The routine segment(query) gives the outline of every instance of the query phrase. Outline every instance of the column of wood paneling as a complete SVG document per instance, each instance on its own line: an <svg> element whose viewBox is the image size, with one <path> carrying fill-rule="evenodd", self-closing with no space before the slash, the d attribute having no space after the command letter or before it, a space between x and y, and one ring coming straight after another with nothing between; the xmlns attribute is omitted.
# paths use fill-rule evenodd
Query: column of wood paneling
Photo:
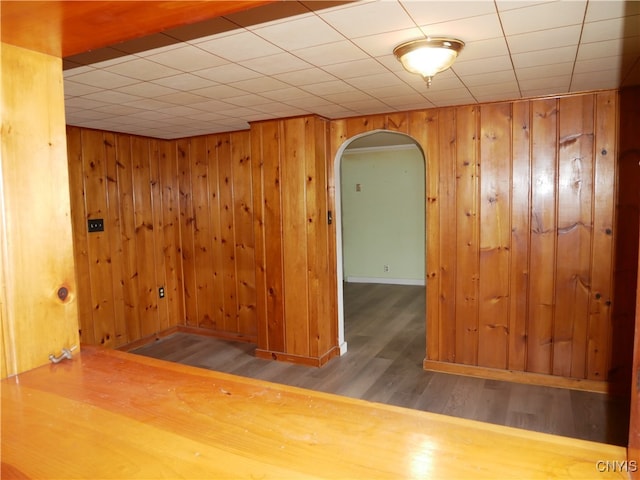
<svg viewBox="0 0 640 480"><path fill-rule="evenodd" d="M518 371L525 371L527 354L527 323L528 313L530 226L530 203L531 189L530 150L531 132L530 117L530 101L512 103L512 148L511 171L511 233L510 284L509 341L508 369Z"/></svg>
<svg viewBox="0 0 640 480"><path fill-rule="evenodd" d="M252 154L255 160L254 171L254 202L256 213L255 229L257 249L256 284L259 291L257 309L259 339L257 355L319 366L337 353L335 318L327 316L327 300L332 297L322 295L322 289L329 285L329 267L326 261L329 239L329 229L320 223L327 223L327 191L324 179L327 157L327 121L316 117L301 117L279 121L271 121L252 124Z"/></svg>
<svg viewBox="0 0 640 480"><path fill-rule="evenodd" d="M456 246L455 303L456 307L455 322L455 360L459 363L476 365L478 359L479 336L478 325L478 313L479 245L478 241L479 229L478 178L480 170L478 159L478 139L477 134L480 108L476 106L457 107L456 117L455 192L455 205L454 216L456 223Z"/></svg>
<svg viewBox="0 0 640 480"><path fill-rule="evenodd" d="M478 365L494 368L507 368L508 362L509 331L510 321L509 317L511 236L510 214L511 210L511 146L512 142L511 105L506 103L489 105L481 107L480 141L480 186L479 190L480 206L480 233L479 300Z"/></svg>
<svg viewBox="0 0 640 480"><path fill-rule="evenodd" d="M559 100L558 188L557 197L557 236L558 260L556 266L556 300L553 339L553 375L586 378L586 348L589 300L591 291L592 213L594 118L594 95L563 98Z"/></svg>

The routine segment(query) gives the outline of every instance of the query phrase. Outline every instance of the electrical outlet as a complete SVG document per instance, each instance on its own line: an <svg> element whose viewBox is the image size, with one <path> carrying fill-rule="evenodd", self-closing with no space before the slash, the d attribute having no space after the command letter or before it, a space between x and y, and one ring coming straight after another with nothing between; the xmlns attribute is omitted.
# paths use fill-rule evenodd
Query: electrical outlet
<svg viewBox="0 0 640 480"><path fill-rule="evenodd" d="M389 265L385 265L387 264L383 265L383 271L385 272L389 272L390 268L389 270Z"/></svg>
<svg viewBox="0 0 640 480"><path fill-rule="evenodd" d="M165 296L165 291L164 287L159 287L158 291L159 297L160 298L164 298Z"/></svg>
<svg viewBox="0 0 640 480"><path fill-rule="evenodd" d="M91 233L96 232L100 232L104 231L104 223L103 219L89 219L88 222L88 232Z"/></svg>

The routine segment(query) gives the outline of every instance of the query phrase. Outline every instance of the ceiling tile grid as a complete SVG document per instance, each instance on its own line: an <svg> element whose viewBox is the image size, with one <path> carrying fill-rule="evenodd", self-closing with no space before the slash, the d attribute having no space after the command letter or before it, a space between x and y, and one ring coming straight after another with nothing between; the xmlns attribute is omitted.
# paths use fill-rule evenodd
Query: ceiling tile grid
<svg viewBox="0 0 640 480"><path fill-rule="evenodd" d="M249 122L312 113L335 118L415 109L518 99L524 97L613 88L640 82L640 2L616 0L496 1L367 0L351 2L284 1L89 52L65 59L64 80L67 124L169 139L249 128ZM450 36L466 42L453 67L436 75L430 88L419 76L406 72L392 54L396 44L427 36Z"/></svg>

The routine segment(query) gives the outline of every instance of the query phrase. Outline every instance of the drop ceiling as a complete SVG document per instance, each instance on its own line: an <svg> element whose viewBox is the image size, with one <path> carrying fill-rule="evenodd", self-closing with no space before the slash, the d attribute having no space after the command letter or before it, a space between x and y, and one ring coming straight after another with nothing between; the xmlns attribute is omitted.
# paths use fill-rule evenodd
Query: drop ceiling
<svg viewBox="0 0 640 480"><path fill-rule="evenodd" d="M249 122L316 113L330 119L454 105L471 104L612 88L640 84L640 1L462 1L390 0L347 2L279 2L65 58L64 84L67 124L167 139L248 129ZM452 68L437 75L428 89L421 77L405 72L391 52L398 43L428 36L451 36L463 40L466 45Z"/></svg>

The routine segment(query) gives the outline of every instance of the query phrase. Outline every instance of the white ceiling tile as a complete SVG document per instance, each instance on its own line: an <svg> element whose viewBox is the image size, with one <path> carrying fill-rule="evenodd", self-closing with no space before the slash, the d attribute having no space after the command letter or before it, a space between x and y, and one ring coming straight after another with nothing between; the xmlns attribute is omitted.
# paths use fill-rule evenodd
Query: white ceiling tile
<svg viewBox="0 0 640 480"><path fill-rule="evenodd" d="M101 120L111 118L115 116L107 112L94 110L80 110L82 111L72 112L74 113L68 117L72 118L74 121L83 120L96 120L100 119Z"/></svg>
<svg viewBox="0 0 640 480"><path fill-rule="evenodd" d="M578 61L612 56L629 55L636 55L640 54L640 37L636 37L631 39L618 39L589 43L584 43L580 45L577 58Z"/></svg>
<svg viewBox="0 0 640 480"><path fill-rule="evenodd" d="M137 100L126 105L130 107L151 111L148 113L152 114L157 111L173 106L172 104L165 102L157 101L159 100L149 98L147 99ZM138 115L133 115L134 118Z"/></svg>
<svg viewBox="0 0 640 480"><path fill-rule="evenodd" d="M297 87L289 87L281 89L275 90L271 90L263 93L263 96L272 100L276 101L280 101L295 100L298 98L304 98L310 95L309 93Z"/></svg>
<svg viewBox="0 0 640 480"><path fill-rule="evenodd" d="M226 64L210 68L193 70L193 74L203 78L209 79L214 81L217 83L232 83L238 81L261 77L260 73L249 69L241 65L233 63L228 63Z"/></svg>
<svg viewBox="0 0 640 480"><path fill-rule="evenodd" d="M453 37L465 42L469 42L501 37L503 32L496 14L473 17L428 25L420 25L422 31L425 36L436 37Z"/></svg>
<svg viewBox="0 0 640 480"><path fill-rule="evenodd" d="M205 97L213 99L223 99L232 97L236 97L247 93L242 90L233 87L229 85L215 85L200 89L192 90L192 93Z"/></svg>
<svg viewBox="0 0 640 480"><path fill-rule="evenodd" d="M179 70L189 72L196 70L219 66L228 63L228 61L210 52L201 49L196 46L185 44L184 46L146 57L147 60Z"/></svg>
<svg viewBox="0 0 640 480"><path fill-rule="evenodd" d="M190 114L198 114L199 111L187 106L179 105L173 105L159 110L159 112L174 116L182 116Z"/></svg>
<svg viewBox="0 0 640 480"><path fill-rule="evenodd" d="M287 22L282 22L262 28L256 28L252 30L255 34L280 47L287 50L294 50L344 40L343 36L319 17L311 15L300 18L295 18Z"/></svg>
<svg viewBox="0 0 640 480"><path fill-rule="evenodd" d="M519 96L519 90L518 83L514 80L506 82L486 85L481 85L477 86L469 87L471 93L474 97L483 96L483 97L500 95L504 92L517 92Z"/></svg>
<svg viewBox="0 0 640 480"><path fill-rule="evenodd" d="M196 120L209 122L213 122L218 120L226 118L222 115L221 115L214 111L210 112L204 112L200 111L199 113L186 115L186 117Z"/></svg>
<svg viewBox="0 0 640 480"><path fill-rule="evenodd" d="M349 91L327 94L322 97L334 103L338 104L342 104L346 102L353 101L362 101L367 100L372 98L372 96L366 93L359 91L355 91L351 90Z"/></svg>
<svg viewBox="0 0 640 480"><path fill-rule="evenodd" d="M302 89L306 91L315 95L319 95L323 96L329 94L339 93L344 92L350 92L354 90L352 86L345 82L340 80L311 84L303 86Z"/></svg>
<svg viewBox="0 0 640 480"><path fill-rule="evenodd" d="M349 79L350 84L360 89L366 90L387 87L399 86L403 85L403 81L391 72L386 72L378 74L362 76Z"/></svg>
<svg viewBox="0 0 640 480"><path fill-rule="evenodd" d="M336 77L327 71L313 67L315 68L310 68L274 75L274 78L288 84L292 84L301 86L313 83L318 83L328 81L336 80ZM326 70L330 70L327 67Z"/></svg>
<svg viewBox="0 0 640 480"><path fill-rule="evenodd" d="M181 73L181 74L169 77L154 80L153 83L178 90L189 91L210 86L215 82L198 76L187 73Z"/></svg>
<svg viewBox="0 0 640 480"><path fill-rule="evenodd" d="M548 65L551 73L553 70L553 65L557 63L562 63L571 62L575 59L577 52L577 46L572 46L570 47L566 47L516 54L512 56L514 66L517 68L523 68L544 65Z"/></svg>
<svg viewBox="0 0 640 480"><path fill-rule="evenodd" d="M574 73L577 74L602 71L603 70L615 70L622 71L623 63L623 56L610 56L600 58L576 61L575 66Z"/></svg>
<svg viewBox="0 0 640 480"><path fill-rule="evenodd" d="M116 90L125 93L141 97L152 98L177 92L174 89L153 83L147 82L141 82L117 88Z"/></svg>
<svg viewBox="0 0 640 480"><path fill-rule="evenodd" d="M617 0L608 0L604 1L590 1L588 4L585 22L590 22L640 14L640 3L636 0L631 1Z"/></svg>
<svg viewBox="0 0 640 480"><path fill-rule="evenodd" d="M395 47L401 44L412 40L425 38L419 27L412 27L412 28L366 36L353 39L352 42L369 55L374 57L392 54Z"/></svg>
<svg viewBox="0 0 640 480"><path fill-rule="evenodd" d="M70 96L80 96L103 91L101 88L72 81L73 80L67 79L64 83L64 91L65 95Z"/></svg>
<svg viewBox="0 0 640 480"><path fill-rule="evenodd" d="M242 62L243 65L251 69L266 75L273 75L310 68L310 64L291 54L283 52L278 54L256 58Z"/></svg>
<svg viewBox="0 0 640 480"><path fill-rule="evenodd" d="M110 105L98 108L94 110L107 113L113 115L130 115L141 112L143 110L125 105L113 104L115 105Z"/></svg>
<svg viewBox="0 0 640 480"><path fill-rule="evenodd" d="M338 77L346 79L366 75L373 75L386 72L389 70L376 60L369 58L365 58L365 59L342 63L325 66L324 69Z"/></svg>
<svg viewBox="0 0 640 480"><path fill-rule="evenodd" d="M140 97L112 90L106 90L99 93L93 93L85 96L82 98L104 102L114 104L119 104L128 103L140 99Z"/></svg>
<svg viewBox="0 0 640 480"><path fill-rule="evenodd" d="M196 45L203 49L228 60L237 62L261 57L281 53L283 50L251 32L246 30L229 35L222 35Z"/></svg>
<svg viewBox="0 0 640 480"><path fill-rule="evenodd" d="M156 97L157 100L160 101L180 105L190 105L203 102L203 101L207 100L201 96L190 93L188 92L180 91L173 93Z"/></svg>
<svg viewBox="0 0 640 480"><path fill-rule="evenodd" d="M582 29L580 24L566 27L545 30L509 36L507 40L510 52L514 54L532 51L543 50L567 46L578 45Z"/></svg>
<svg viewBox="0 0 640 480"><path fill-rule="evenodd" d="M193 104L192 107L198 110L208 112L216 112L226 110L233 106L221 100L210 99L201 103Z"/></svg>
<svg viewBox="0 0 640 480"><path fill-rule="evenodd" d="M523 8L540 4L546 2L548 3L557 1L559 0L535 0L531 1L523 0L496 0L496 6L500 12L510 10Z"/></svg>
<svg viewBox="0 0 640 480"><path fill-rule="evenodd" d="M515 82L516 78L512 69L508 70L470 75L466 75L464 78L464 82L468 87L472 87L484 85L497 84L508 82Z"/></svg>
<svg viewBox="0 0 640 480"><path fill-rule="evenodd" d="M71 77L74 82L80 83L97 87L103 89L114 89L123 86L132 84L138 82L134 79L103 70L91 70L86 72L75 75Z"/></svg>
<svg viewBox="0 0 640 480"><path fill-rule="evenodd" d="M476 102L491 102L512 100L516 100L521 99L523 95L517 90L502 90L500 91L492 92L485 95L482 94L474 95Z"/></svg>
<svg viewBox="0 0 640 480"><path fill-rule="evenodd" d="M85 98L83 97L73 97L65 100L65 106L73 107L78 110L89 110L109 105L108 103Z"/></svg>
<svg viewBox="0 0 640 480"><path fill-rule="evenodd" d="M540 65L532 67L520 68L517 71L518 80L528 80L545 78L550 76L550 73L554 75L571 75L574 66L574 62L567 62L554 64L552 68L547 65Z"/></svg>
<svg viewBox="0 0 640 480"><path fill-rule="evenodd" d="M285 88L289 85L277 79L268 77L260 78L249 79L231 83L234 87L243 90L258 93Z"/></svg>
<svg viewBox="0 0 640 480"><path fill-rule="evenodd" d="M180 70L155 63L142 58L134 58L132 60L107 67L104 71L133 78L137 80L148 81L171 76L181 73Z"/></svg>
<svg viewBox="0 0 640 480"><path fill-rule="evenodd" d="M466 62L462 56L459 60L455 62L451 68L453 71L459 75L471 75L508 70L512 68L511 59L507 56L503 56L467 61Z"/></svg>
<svg viewBox="0 0 640 480"><path fill-rule="evenodd" d="M341 41L335 43L322 45L294 51L294 54L310 64L317 66L323 66L363 59L368 57L362 50L349 41Z"/></svg>
<svg viewBox="0 0 640 480"><path fill-rule="evenodd" d="M235 97L230 97L225 99L226 102L232 105L252 108L256 106L261 105L272 103L272 100L259 95L253 94L248 94Z"/></svg>
<svg viewBox="0 0 640 480"><path fill-rule="evenodd" d="M459 19L490 14L495 14L496 11L493 2L487 1L457 1L452 5L451 1L431 1L403 1L401 2L404 7L417 24L424 25L446 22Z"/></svg>
<svg viewBox="0 0 640 480"><path fill-rule="evenodd" d="M386 1L387 2L355 3L352 7L334 11L321 11L317 14L331 25L348 37L355 38L378 33L394 31L414 27L415 23L398 2Z"/></svg>
<svg viewBox="0 0 640 480"><path fill-rule="evenodd" d="M585 23L582 36L582 42L587 43L609 40L628 37L634 37L640 35L640 15L636 15L630 17L605 20L595 22Z"/></svg>
<svg viewBox="0 0 640 480"><path fill-rule="evenodd" d="M459 54L456 62L504 56L509 55L509 51L504 37L497 38L494 38L466 43L462 50Z"/></svg>
<svg viewBox="0 0 640 480"><path fill-rule="evenodd" d="M389 98L394 97L399 97L416 96L416 90L412 88L407 84L402 82L403 83L384 86L367 88L367 92L372 96L381 100L387 102Z"/></svg>
<svg viewBox="0 0 640 480"><path fill-rule="evenodd" d="M571 75L562 75L560 76L548 76L544 78L530 79L520 81L520 87L523 92L528 90L545 88L550 89L558 89L561 91L567 91L571 82Z"/></svg>
<svg viewBox="0 0 640 480"><path fill-rule="evenodd" d="M315 114L329 118L342 118L353 115L354 112L346 108L341 105L330 104L330 105L316 107L314 110Z"/></svg>
<svg viewBox="0 0 640 480"><path fill-rule="evenodd" d="M501 12L500 16L504 32L508 36L535 31L580 24L582 23L585 12L586 1L580 0L570 1L549 2L523 8Z"/></svg>

